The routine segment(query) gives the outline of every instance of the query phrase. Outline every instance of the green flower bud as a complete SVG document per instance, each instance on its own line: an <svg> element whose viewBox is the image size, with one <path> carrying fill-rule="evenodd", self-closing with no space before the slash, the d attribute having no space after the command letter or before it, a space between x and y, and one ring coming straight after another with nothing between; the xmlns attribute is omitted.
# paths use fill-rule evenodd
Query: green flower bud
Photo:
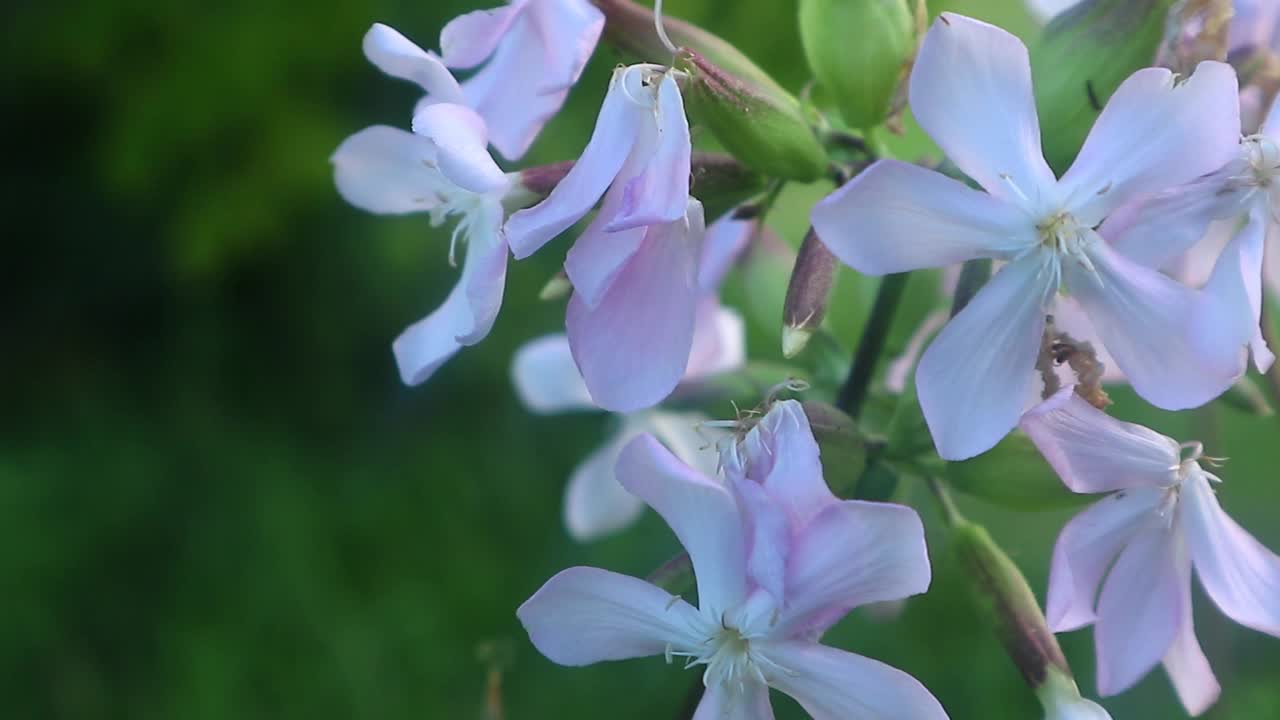
<svg viewBox="0 0 1280 720"><path fill-rule="evenodd" d="M1045 157L1054 170L1061 173L1071 164L1109 97L1127 77L1137 70L1152 65L1163 38L1166 20L1173 0L1086 0L1051 20L1033 44L1030 51L1035 93Z"/></svg>
<svg viewBox="0 0 1280 720"><path fill-rule="evenodd" d="M914 15L907 0L801 0L799 7L800 32L806 57L814 76L849 126L862 129L874 128L884 122L898 86L903 79L916 46Z"/></svg>

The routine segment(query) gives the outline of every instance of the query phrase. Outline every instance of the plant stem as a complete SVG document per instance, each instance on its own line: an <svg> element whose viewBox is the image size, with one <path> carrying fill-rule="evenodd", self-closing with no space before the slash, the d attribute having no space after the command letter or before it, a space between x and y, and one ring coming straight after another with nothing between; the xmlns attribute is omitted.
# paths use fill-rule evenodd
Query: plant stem
<svg viewBox="0 0 1280 720"><path fill-rule="evenodd" d="M883 276L877 295L848 375L837 399L836 406L857 420L867 396L872 377L888 336L897 307L905 289L910 273L899 273Z"/></svg>
<svg viewBox="0 0 1280 720"><path fill-rule="evenodd" d="M957 524L965 520L959 512L947 488L941 479L931 476L926 479L927 485L938 501L944 520L949 527L953 527Z"/></svg>
<svg viewBox="0 0 1280 720"><path fill-rule="evenodd" d="M1273 322L1273 310L1271 306L1272 298L1264 296L1261 309L1261 327L1264 340L1273 351L1280 347ZM1277 408L1276 418L1280 419L1280 361L1272 365L1264 375L1265 385L1273 407Z"/></svg>

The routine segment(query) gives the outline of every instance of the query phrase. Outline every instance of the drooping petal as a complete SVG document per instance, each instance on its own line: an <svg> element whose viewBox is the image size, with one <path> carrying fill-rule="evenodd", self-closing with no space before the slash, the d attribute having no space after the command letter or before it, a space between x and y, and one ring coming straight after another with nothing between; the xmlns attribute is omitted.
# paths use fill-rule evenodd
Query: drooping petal
<svg viewBox="0 0 1280 720"><path fill-rule="evenodd" d="M768 687L752 678L748 678L740 688L723 684L714 684L706 688L694 714L692 720L773 720L774 716L769 698Z"/></svg>
<svg viewBox="0 0 1280 720"><path fill-rule="evenodd" d="M413 132L428 139L434 143L438 151L436 161L441 173L459 187L477 193L491 193L504 188L508 183L506 176L489 155L487 148L487 133L484 121L475 111L461 105L439 103L426 106L413 117Z"/></svg>
<svg viewBox="0 0 1280 720"><path fill-rule="evenodd" d="M591 452L573 471L566 488L563 511L565 525L571 537L581 542L590 542L628 527L639 517L645 504L621 486L615 476L615 467L622 449L639 434L639 428L624 426L623 430L608 439L604 445Z"/></svg>
<svg viewBox="0 0 1280 720"><path fill-rule="evenodd" d="M457 69L469 69L481 64L491 56L523 9L512 4L495 8L472 11L454 18L442 29L440 39L441 57L446 66Z"/></svg>
<svg viewBox="0 0 1280 720"><path fill-rule="evenodd" d="M1190 715L1197 716L1209 708L1218 698L1221 688L1195 635L1191 603L1190 568L1186 567L1188 575L1184 584L1182 604L1184 609L1177 633L1162 661L1181 703Z"/></svg>
<svg viewBox="0 0 1280 720"><path fill-rule="evenodd" d="M554 334L535 339L520 347L514 355L512 366L512 379L522 404L528 409L539 414L554 414L571 411L596 409L572 357L567 338L564 334Z"/></svg>
<svg viewBox="0 0 1280 720"><path fill-rule="evenodd" d="M819 238L841 260L862 273L878 275L946 265L984 257L1005 257L1036 243L1034 223L1018 207L925 168L893 160L879 161L814 206L810 219Z"/></svg>
<svg viewBox="0 0 1280 720"><path fill-rule="evenodd" d="M599 212L574 242L566 256L564 267L575 293L590 307L594 308L609 289L619 273L642 245L649 228L639 227L613 232L606 230L607 221L616 213L622 202L622 187L616 182L605 194ZM644 161L634 152L624 164L620 176L627 174L629 168Z"/></svg>
<svg viewBox="0 0 1280 720"><path fill-rule="evenodd" d="M828 506L802 530L792 546L787 571L788 602L781 615L778 632L790 634L812 630L823 631L852 608L870 603L899 599L925 592L930 584L931 570L921 521L913 509L900 505L859 501L845 501Z"/></svg>
<svg viewBox="0 0 1280 720"><path fill-rule="evenodd" d="M1219 256L1208 281L1205 285L1191 322L1190 336L1202 356L1216 358L1213 364L1236 376L1244 373L1242 348L1249 348L1259 372L1266 372L1275 358L1262 335L1261 326L1263 254L1264 242L1270 220L1266 206L1253 208L1244 225Z"/></svg>
<svg viewBox="0 0 1280 720"><path fill-rule="evenodd" d="M1159 192L1124 205L1108 216L1098 232L1122 255L1141 265L1155 269L1167 269L1204 238L1212 222L1229 214L1240 205L1241 194L1226 182L1225 173L1214 173L1194 182Z"/></svg>
<svg viewBox="0 0 1280 720"><path fill-rule="evenodd" d="M1156 488L1138 488L1118 492L1097 502L1074 517L1063 529L1055 543L1046 602L1046 617L1048 625L1053 632L1068 632L1096 621L1095 608L1099 586L1107 570L1123 548L1143 526L1146 518L1157 511L1163 497L1163 491Z"/></svg>
<svg viewBox="0 0 1280 720"><path fill-rule="evenodd" d="M910 78L910 106L917 121L953 162L991 194L1011 202L1048 202L1053 198L1038 196L1052 188L1055 178L1043 158L1040 131L1032 90L1031 71L1026 46L1013 35L992 25L952 13L942 13L932 25L922 44Z"/></svg>
<svg viewBox="0 0 1280 720"><path fill-rule="evenodd" d="M800 642L771 643L763 651L770 660L791 672L777 672L768 676L771 685L796 699L814 720L904 720L947 720L947 715L934 696L914 677L878 661L814 643Z"/></svg>
<svg viewBox="0 0 1280 720"><path fill-rule="evenodd" d="M1060 180L1067 207L1083 225L1095 226L1112 211L1139 196L1183 184L1221 168L1237 155L1240 126L1237 95L1238 85L1234 70L1224 63L1202 62L1190 78L1180 82L1171 71L1161 68L1145 68L1131 75L1109 99L1071 168Z"/></svg>
<svg viewBox="0 0 1280 720"><path fill-rule="evenodd" d="M639 173L631 177L619 176L622 186L621 202L615 213L609 218L605 229L611 232L644 226L672 222L684 217L689 200L689 187L691 152L689 129L678 87L673 72L662 75L654 110L657 122L651 148L648 142L638 146L633 152L645 152L646 160ZM633 87L629 92L634 96L644 92L639 73L630 73L623 79Z"/></svg>
<svg viewBox="0 0 1280 720"><path fill-rule="evenodd" d="M544 201L533 207L518 211L509 218L504 230L516 259L526 258L583 217L600 198L621 169L634 144L641 122L646 122L645 109L628 97L623 87L626 69L618 69L614 74L591 138L578 161Z"/></svg>
<svg viewBox="0 0 1280 720"><path fill-rule="evenodd" d="M549 659L561 665L580 666L599 662L662 654L669 645L679 648L695 648L701 639L697 630L701 622L696 609L680 599L643 580L591 567L574 567L560 572L549 580L516 611L535 648Z"/></svg>
<svg viewBox="0 0 1280 720"><path fill-rule="evenodd" d="M432 142L409 132L388 126L370 126L345 139L332 155L335 184L339 192L348 203L367 211L380 214L400 214L429 211L438 206L441 201L436 193L443 180L435 169L436 147Z"/></svg>
<svg viewBox="0 0 1280 720"><path fill-rule="evenodd" d="M1185 612L1186 585L1190 580L1183 567L1191 561L1177 532L1162 525L1153 523L1133 537L1122 552L1107 577L1098 601L1095 635L1097 662L1097 685L1100 696L1111 696L1129 689L1165 656L1177 634Z"/></svg>
<svg viewBox="0 0 1280 720"><path fill-rule="evenodd" d="M612 411L629 412L649 407L665 399L677 385L689 361L696 316L695 260L701 233L700 212L691 213L690 223L678 222L649 228L643 244L620 273L594 309L575 293L568 304L566 327L574 357L596 404Z"/></svg>
<svg viewBox="0 0 1280 720"><path fill-rule="evenodd" d="M825 481L817 443L802 405L793 399L775 403L761 421L754 426L740 442L726 447L721 458L727 477L744 477L762 485L774 501L785 509L795 530L801 529L816 515L829 506L839 502Z"/></svg>
<svg viewBox="0 0 1280 720"><path fill-rule="evenodd" d="M462 274L458 283L441 306L425 318L407 328L393 343L393 350L402 380L407 386L423 383L449 358L463 346L472 345L486 337L495 320L503 298L508 250L497 235L502 213L501 204L494 202L479 211L468 235L468 246Z"/></svg>
<svg viewBox="0 0 1280 720"><path fill-rule="evenodd" d="M926 350L915 373L920 404L940 456L949 460L965 459L990 449L1016 425L1021 414L1038 399L1041 384L1034 371L1045 321L1044 310L1049 281L1037 257L1031 254L1006 265L939 334Z"/></svg>
<svg viewBox="0 0 1280 720"><path fill-rule="evenodd" d="M715 292L729 271L748 246L757 228L757 223L753 220L738 220L733 217L733 210L707 227L702 254L699 263L698 286L705 292Z"/></svg>
<svg viewBox="0 0 1280 720"><path fill-rule="evenodd" d="M1076 493L1098 493L1127 488L1168 486L1175 481L1180 460L1180 448L1176 441L1142 426L1117 420L1089 403L1068 386L1024 415L1019 424L1068 487Z"/></svg>
<svg viewBox="0 0 1280 720"><path fill-rule="evenodd" d="M622 485L659 513L671 528L691 558L697 583L700 609L705 616L717 618L742 600L746 591L745 580L746 554L742 523L738 509L728 490L691 469L677 459L652 436L643 435L630 442L621 454L615 472Z"/></svg>
<svg viewBox="0 0 1280 720"><path fill-rule="evenodd" d="M746 362L746 341L745 321L739 313L732 309L721 306L717 297L713 295L705 295L698 299L692 348L682 381L689 381L739 368Z"/></svg>
<svg viewBox="0 0 1280 720"><path fill-rule="evenodd" d="M397 31L380 23L375 23L365 35L363 41L363 49L367 58L384 73L416 84L429 94L431 102L463 104L464 99L461 87L440 58L424 50Z"/></svg>
<svg viewBox="0 0 1280 720"><path fill-rule="evenodd" d="M1203 475L1198 473L1184 481L1182 493L1181 517L1197 574L1207 593L1224 613L1240 624L1280 638L1280 558L1260 543L1225 513L1211 487Z"/></svg>
<svg viewBox="0 0 1280 720"><path fill-rule="evenodd" d="M1098 241L1086 251L1095 271L1090 271L1073 262L1064 263L1064 273L1070 293L1086 311L1104 345L1137 392L1149 402L1163 409L1174 410L1196 407L1216 398L1235 381L1234 368L1215 367L1197 351L1189 327L1196 303L1196 292L1155 271L1138 265L1120 256L1103 242Z"/></svg>

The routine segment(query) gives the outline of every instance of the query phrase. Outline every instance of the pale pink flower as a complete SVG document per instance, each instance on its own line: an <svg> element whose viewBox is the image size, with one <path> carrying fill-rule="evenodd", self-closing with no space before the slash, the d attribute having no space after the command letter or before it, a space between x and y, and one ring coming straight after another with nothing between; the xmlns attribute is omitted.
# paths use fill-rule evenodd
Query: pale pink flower
<svg viewBox="0 0 1280 720"><path fill-rule="evenodd" d="M681 464L651 436L636 438L622 453L616 470L622 485L660 513L689 553L697 582L698 608L642 580L593 568L575 567L553 577L517 611L536 648L556 663L573 666L656 655L702 667L706 690L694 717L698 720L770 720L769 686L792 696L817 720L851 718L928 720L947 716L934 697L911 676L876 661L819 644L817 638L837 613L868 602L918 594L928 587L930 574L922 527L914 511L904 506L817 498L816 447L789 447L791 440L803 440L800 427L790 420L781 423L773 439L778 458L771 468L758 468L732 481L736 491Z"/></svg>
<svg viewBox="0 0 1280 720"><path fill-rule="evenodd" d="M520 185L517 176L504 174L487 152L487 128L483 119L463 102L460 86L436 57L422 51L389 28L376 24L363 39L368 58L389 72L414 77L438 101L420 108L413 119L413 133L387 126L371 126L346 139L332 155L335 183L341 195L354 206L379 214L428 213L434 226L453 218L455 224L449 256L454 261L457 244L467 244L459 283L438 309L406 330L392 345L404 383L419 384L462 347L480 342L490 331L502 301L508 251L500 232L505 215L504 206L518 205L533 199Z"/></svg>
<svg viewBox="0 0 1280 720"><path fill-rule="evenodd" d="M1180 443L1141 426L1116 420L1092 406L1066 387L1022 418L1021 426L1070 489L1080 493L1112 493L1073 518L1062 531L1054 550L1046 608L1049 627L1057 633L1094 624L1099 694L1107 696L1126 691L1158 663L1162 662L1183 704L1192 715L1201 713L1216 700L1220 689L1194 634L1191 603L1192 568L1206 592L1223 613L1244 626L1280 637L1280 560L1224 513L1213 488L1221 480L1202 468L1199 443Z"/></svg>
<svg viewBox="0 0 1280 720"><path fill-rule="evenodd" d="M1026 48L1017 38L992 25L944 12L926 35L912 73L909 96L914 116L950 159L987 191L976 191L939 173L898 161L880 161L814 207L814 230L841 260L867 274L879 275L990 257L1006 263L960 314L950 321L925 352L916 373L919 401L941 457L961 460L989 449L1010 430L1042 391L1034 364L1055 294L1064 289L1082 305L1108 350L1141 396L1164 409L1179 409L1201 405L1227 389L1233 379L1199 363L1188 325L1197 293L1114 252L1093 228L1125 201L1191 180L1220 167L1235 153L1238 119L1221 108L1235 106L1236 80L1229 65L1204 62L1192 77L1180 82L1167 70L1151 68L1134 73L1112 96L1070 170L1057 180L1043 158Z"/></svg>

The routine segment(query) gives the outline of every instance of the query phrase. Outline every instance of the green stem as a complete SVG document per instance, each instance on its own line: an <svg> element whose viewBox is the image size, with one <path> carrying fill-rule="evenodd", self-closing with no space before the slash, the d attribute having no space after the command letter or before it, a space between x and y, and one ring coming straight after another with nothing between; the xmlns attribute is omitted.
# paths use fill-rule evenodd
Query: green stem
<svg viewBox="0 0 1280 720"><path fill-rule="evenodd" d="M953 527L964 521L964 517L959 512L946 486L942 480L936 477L928 477L927 485L939 503L944 520L948 527Z"/></svg>
<svg viewBox="0 0 1280 720"><path fill-rule="evenodd" d="M1264 296L1261 311L1261 325L1264 341L1274 351L1280 348L1280 344L1277 344L1277 336L1273 322L1273 310L1271 306L1273 298ZM1272 365L1264 375L1265 386L1273 408L1277 408L1276 417L1280 420L1280 361Z"/></svg>
<svg viewBox="0 0 1280 720"><path fill-rule="evenodd" d="M898 305L904 292L910 273L899 273L883 276L877 295L848 375L837 399L836 406L857 420L866 399L874 371L882 353Z"/></svg>

